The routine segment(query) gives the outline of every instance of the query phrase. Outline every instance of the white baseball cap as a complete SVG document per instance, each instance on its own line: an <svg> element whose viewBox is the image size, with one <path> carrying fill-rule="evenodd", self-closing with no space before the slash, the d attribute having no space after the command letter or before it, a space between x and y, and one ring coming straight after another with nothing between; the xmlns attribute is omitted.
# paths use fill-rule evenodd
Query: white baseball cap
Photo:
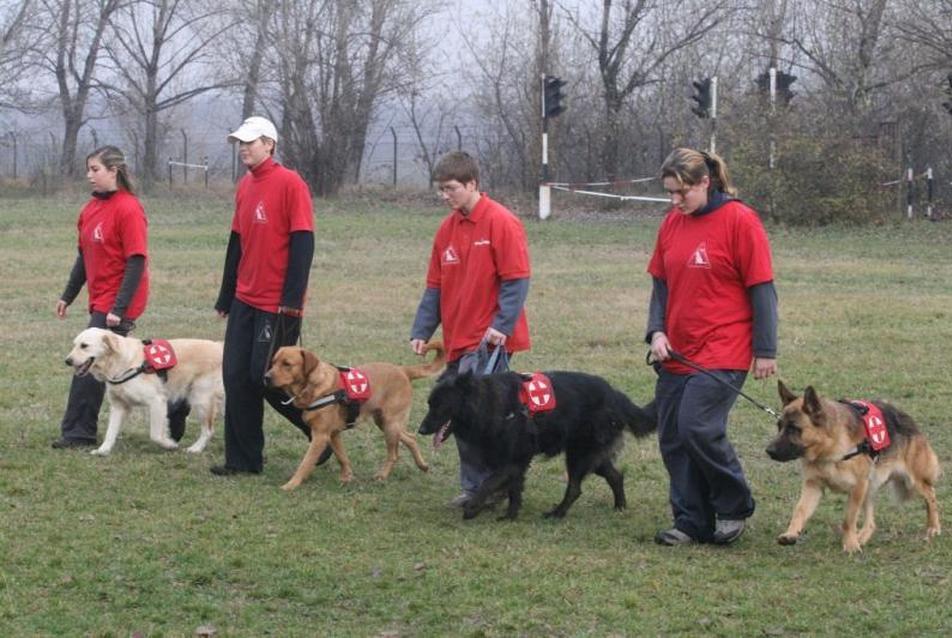
<svg viewBox="0 0 952 638"><path fill-rule="evenodd" d="M228 135L228 140L232 142L236 141L247 142L251 142L263 136L273 140L277 143L278 137L277 132L273 123L269 120L263 117L257 116L253 116L244 120L238 129Z"/></svg>

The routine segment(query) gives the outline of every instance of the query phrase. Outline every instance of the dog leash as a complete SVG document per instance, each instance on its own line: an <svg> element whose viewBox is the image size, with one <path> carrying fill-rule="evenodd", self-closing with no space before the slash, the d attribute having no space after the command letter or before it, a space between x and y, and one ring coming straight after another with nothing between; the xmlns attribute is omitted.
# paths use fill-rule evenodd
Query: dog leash
<svg viewBox="0 0 952 638"><path fill-rule="evenodd" d="M737 394L747 400L755 406L776 419L780 418L777 412L759 402L728 382L718 377L710 370L696 363L677 352L669 348L668 353L671 358L711 378L732 390ZM650 349L646 356L646 365L654 365L659 362L652 360L652 354Z"/></svg>

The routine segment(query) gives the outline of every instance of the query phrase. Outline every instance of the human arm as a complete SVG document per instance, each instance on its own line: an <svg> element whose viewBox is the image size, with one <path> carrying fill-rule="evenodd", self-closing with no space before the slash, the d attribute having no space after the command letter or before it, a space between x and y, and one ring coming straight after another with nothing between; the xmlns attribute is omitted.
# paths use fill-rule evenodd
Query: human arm
<svg viewBox="0 0 952 638"><path fill-rule="evenodd" d="M652 358L656 361L662 361L669 358L670 345L665 330L665 314L667 305L668 291L666 281L656 277L652 277L652 295L649 303L648 320L645 338L650 347Z"/></svg>
<svg viewBox="0 0 952 638"><path fill-rule="evenodd" d="M417 354L425 354L424 346L431 337L441 322L440 309L440 288L427 287L420 301L411 330L411 349Z"/></svg>
<svg viewBox="0 0 952 638"><path fill-rule="evenodd" d="M106 317L106 326L113 327L119 325L127 309L141 282L145 268L145 256L140 254L129 255L126 260L123 278L112 308Z"/></svg>
<svg viewBox="0 0 952 638"><path fill-rule="evenodd" d="M225 317L228 313L235 295L237 280L238 267L241 257L241 249L240 236L237 232L232 231L228 242L222 279L219 295L215 305L215 309L220 317Z"/></svg>
<svg viewBox="0 0 952 638"><path fill-rule="evenodd" d="M67 283L65 288L57 302L55 311L57 316L61 319L65 318L67 311L67 307L73 302L86 281L85 265L83 259L82 252L79 251L75 260Z"/></svg>
<svg viewBox="0 0 952 638"><path fill-rule="evenodd" d="M512 334L516 323L523 309L528 294L530 282L528 277L501 281L498 298L499 309L492 324L487 330L484 337L492 345L504 345L508 336Z"/></svg>
<svg viewBox="0 0 952 638"><path fill-rule="evenodd" d="M753 372L755 379L765 379L777 373L777 362L778 306L776 289L772 281L748 287L748 293L753 311L753 349L754 353Z"/></svg>
<svg viewBox="0 0 952 638"><path fill-rule="evenodd" d="M302 316L303 312L304 302L314 250L314 235L312 231L295 231L290 234L288 264L283 289L279 313L291 316Z"/></svg>

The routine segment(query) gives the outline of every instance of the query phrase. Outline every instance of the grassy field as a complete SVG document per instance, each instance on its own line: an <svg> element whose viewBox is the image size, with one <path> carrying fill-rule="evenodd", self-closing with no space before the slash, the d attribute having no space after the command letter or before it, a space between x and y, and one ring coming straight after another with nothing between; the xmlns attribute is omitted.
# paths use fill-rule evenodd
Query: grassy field
<svg viewBox="0 0 952 638"><path fill-rule="evenodd" d="M52 313L74 255L74 221L81 199L0 200L0 636L189 636L206 626L223 636L636 636L949 635L952 631L952 541L944 535L928 546L921 539L926 517L920 502L900 504L880 495L877 534L862 555L845 556L836 529L842 517L844 497L827 496L801 544L781 548L774 539L785 527L800 486L797 466L772 463L763 451L775 424L743 401L733 412L731 431L759 503L747 533L735 547L662 548L651 542L655 531L669 524L666 476L654 440L628 441L619 463L626 476L629 510L615 514L605 482L593 477L565 521L544 521L540 514L562 497L561 460L538 462L531 469L520 519L503 524L486 514L465 523L443 504L457 493L457 459L452 445L435 453L425 441L432 472L421 475L405 452L388 483L371 480L384 454L377 429L365 425L345 435L357 479L341 488L333 461L291 495L277 489L294 471L306 445L299 433L268 412L265 473L258 477L220 479L207 472L224 455L220 428L204 456L164 451L150 443L141 414L128 425L111 458L52 449L70 378L62 359L86 318L79 301L64 322ZM946 467L952 467L950 363L952 347L952 225L919 222L867 229L794 230L770 227L781 306L781 377L796 390L813 383L823 395L893 399L917 418ZM641 339L648 293L646 265L659 217L616 212L562 217L542 223L526 217L534 270L528 306L535 348L515 361L520 369L579 369L603 375L643 404L652 396L653 380ZM430 239L444 211L438 208L357 199L317 203L319 228L304 343L338 364L380 359L411 364L407 334L422 288ZM136 336L222 338L224 326L213 313L230 217L230 199L226 197L148 200L154 294ZM774 384L750 382L746 389L762 401L778 406ZM418 382L413 421L419 422L429 382ZM947 481L938 487L942 512L952 511Z"/></svg>

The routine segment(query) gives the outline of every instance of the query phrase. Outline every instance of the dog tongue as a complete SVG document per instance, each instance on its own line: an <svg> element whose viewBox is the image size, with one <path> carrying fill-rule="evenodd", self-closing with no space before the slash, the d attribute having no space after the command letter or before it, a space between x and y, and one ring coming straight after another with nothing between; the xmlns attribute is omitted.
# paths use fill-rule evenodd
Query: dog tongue
<svg viewBox="0 0 952 638"><path fill-rule="evenodd" d="M449 421L442 426L441 426L433 438L433 449L439 449L444 444L446 437L446 432L449 426Z"/></svg>

